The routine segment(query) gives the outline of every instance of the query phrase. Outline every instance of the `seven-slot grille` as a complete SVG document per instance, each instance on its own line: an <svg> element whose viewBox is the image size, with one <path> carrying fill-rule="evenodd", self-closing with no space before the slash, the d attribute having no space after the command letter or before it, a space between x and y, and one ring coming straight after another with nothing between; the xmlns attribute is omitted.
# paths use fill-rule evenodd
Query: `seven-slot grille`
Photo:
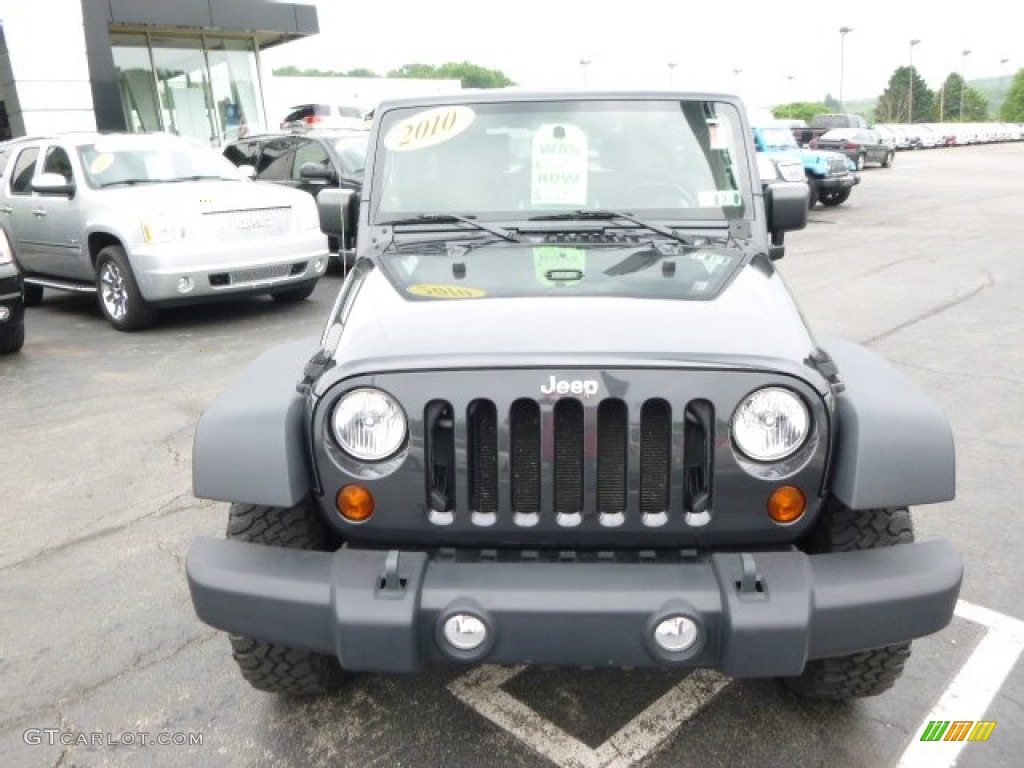
<svg viewBox="0 0 1024 768"><path fill-rule="evenodd" d="M502 518L524 527L534 526L548 514L561 526L572 527L595 515L603 526L617 526L629 519L653 526L664 524L670 515L702 514L710 508L714 419L712 403L699 399L675 407L663 398L649 398L631 410L623 399L609 398L596 402L567 397L550 404L523 398L514 400L503 414L491 399L471 400L463 412L444 400L431 400L424 411L427 506L435 522L450 523L453 513L468 511L476 524L489 525ZM458 498L456 475L466 473L466 499ZM456 435L465 433L465 451L458 451Z"/></svg>

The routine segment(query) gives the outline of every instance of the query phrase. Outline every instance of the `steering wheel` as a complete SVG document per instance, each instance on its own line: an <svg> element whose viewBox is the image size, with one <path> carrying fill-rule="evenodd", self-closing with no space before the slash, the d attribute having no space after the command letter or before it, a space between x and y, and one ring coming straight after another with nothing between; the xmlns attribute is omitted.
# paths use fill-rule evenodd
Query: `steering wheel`
<svg viewBox="0 0 1024 768"><path fill-rule="evenodd" d="M670 194L675 198L675 202L665 206L659 205L650 207L680 207L691 208L696 207L692 194L686 189L670 182L651 181L634 184L624 189L624 198L633 205L638 205L633 196L640 196L645 193L656 192L666 193L664 198L668 199Z"/></svg>

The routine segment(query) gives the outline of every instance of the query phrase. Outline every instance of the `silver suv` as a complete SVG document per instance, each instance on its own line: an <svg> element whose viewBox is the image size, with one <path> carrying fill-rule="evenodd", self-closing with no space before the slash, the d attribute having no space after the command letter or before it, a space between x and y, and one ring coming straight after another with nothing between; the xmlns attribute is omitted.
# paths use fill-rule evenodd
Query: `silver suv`
<svg viewBox="0 0 1024 768"><path fill-rule="evenodd" d="M0 151L8 156L0 184L0 216L6 221L25 279L26 305L39 304L45 287L98 294L101 311L118 330L132 331L154 324L160 307L252 294L268 294L280 302L301 301L311 294L328 261L327 244L313 199L300 191L252 183L214 150L187 139L166 135L76 133L53 137L16 140Z"/></svg>

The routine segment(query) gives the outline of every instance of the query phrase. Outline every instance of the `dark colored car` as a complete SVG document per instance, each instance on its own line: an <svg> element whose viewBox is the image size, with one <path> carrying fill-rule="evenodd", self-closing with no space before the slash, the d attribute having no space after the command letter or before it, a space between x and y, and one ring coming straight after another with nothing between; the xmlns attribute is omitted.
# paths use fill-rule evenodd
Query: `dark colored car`
<svg viewBox="0 0 1024 768"><path fill-rule="evenodd" d="M343 219L347 226L343 236L328 236L329 251L348 262L352 258L357 236L359 197L362 185L368 136L368 131L339 130L335 131L312 131L302 134L270 134L248 137L228 144L223 151L224 156L237 166L252 166L253 178L299 189L316 196L326 187L339 187L353 192Z"/></svg>
<svg viewBox="0 0 1024 768"><path fill-rule="evenodd" d="M858 170L862 170L866 164L877 164L886 168L892 165L895 154L894 150L876 130L865 128L836 128L828 131L818 138L811 141L809 146L813 149L831 150L843 153L855 163Z"/></svg>
<svg viewBox="0 0 1024 768"><path fill-rule="evenodd" d="M25 340L23 287L22 278L15 261L13 249L5 228L0 228L0 355L16 352L22 348Z"/></svg>
<svg viewBox="0 0 1024 768"><path fill-rule="evenodd" d="M193 491L198 498L229 501L227 539L201 536L190 548L185 569L198 618L228 633L241 674L258 689L295 694L325 693L351 672L413 672L433 663L603 667L717 668L734 677L778 677L806 696L844 699L881 693L899 677L913 639L938 631L951 621L962 577L962 560L949 540L914 542L909 506L949 500L954 494L954 443L950 425L937 406L880 355L857 343L812 335L775 262L784 255L786 233L806 225L808 184L762 177L743 103L732 95L656 92L535 92L494 89L384 103L374 115L355 263L319 336L268 349L201 415L193 445ZM327 189L319 205L335 209L345 190ZM800 178L796 158L782 172Z"/></svg>

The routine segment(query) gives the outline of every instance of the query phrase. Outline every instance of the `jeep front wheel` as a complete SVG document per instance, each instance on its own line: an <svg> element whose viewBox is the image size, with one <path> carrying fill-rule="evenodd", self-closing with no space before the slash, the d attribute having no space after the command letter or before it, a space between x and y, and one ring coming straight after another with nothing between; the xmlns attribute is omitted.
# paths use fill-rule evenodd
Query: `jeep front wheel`
<svg viewBox="0 0 1024 768"><path fill-rule="evenodd" d="M849 655L808 661L801 676L783 678L787 686L797 693L808 697L840 701L877 695L889 689L901 675L912 644L908 641ZM809 554L818 554L869 549L910 543L914 540L912 523L908 509L903 508L863 510L851 510L835 501L825 512L803 543L803 550Z"/></svg>
<svg viewBox="0 0 1024 768"><path fill-rule="evenodd" d="M135 331L151 326L157 321L157 311L144 300L126 255L122 247L113 244L100 250L96 260L96 284L101 310L111 324L119 331Z"/></svg>
<svg viewBox="0 0 1024 768"><path fill-rule="evenodd" d="M336 690L342 681L343 673L336 658L307 651L293 649L239 635L228 635L234 657L244 679L254 688L267 692L301 696L322 695ZM230 508L227 535L229 539L293 549L332 551L338 544L320 517L313 500L308 499L292 507L284 508L235 503Z"/></svg>

